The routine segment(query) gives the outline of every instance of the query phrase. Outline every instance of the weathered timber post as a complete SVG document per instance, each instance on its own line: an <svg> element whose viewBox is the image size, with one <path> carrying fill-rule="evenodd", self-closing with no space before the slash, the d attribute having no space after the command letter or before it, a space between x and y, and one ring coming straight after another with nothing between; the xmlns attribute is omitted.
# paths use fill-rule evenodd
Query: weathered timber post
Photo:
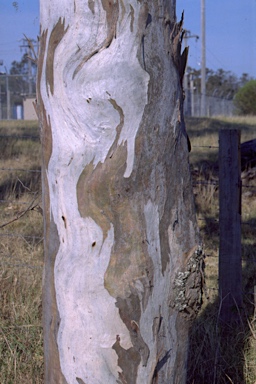
<svg viewBox="0 0 256 384"><path fill-rule="evenodd" d="M242 275L241 252L241 170L240 147L240 131L236 130L221 130L219 135L219 214L220 236L219 259L219 294L221 309L221 320L224 322L229 322L237 318L238 311L242 304Z"/></svg>

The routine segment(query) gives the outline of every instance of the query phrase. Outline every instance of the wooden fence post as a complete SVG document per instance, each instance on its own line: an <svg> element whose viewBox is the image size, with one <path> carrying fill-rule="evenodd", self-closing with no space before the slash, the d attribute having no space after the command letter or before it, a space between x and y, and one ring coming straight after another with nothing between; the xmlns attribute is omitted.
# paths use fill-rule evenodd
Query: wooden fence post
<svg viewBox="0 0 256 384"><path fill-rule="evenodd" d="M226 323L237 319L242 303L242 275L241 252L241 167L240 144L240 131L236 130L221 130L219 133L219 210L220 237L219 260L219 293L221 309L220 310L220 319Z"/></svg>

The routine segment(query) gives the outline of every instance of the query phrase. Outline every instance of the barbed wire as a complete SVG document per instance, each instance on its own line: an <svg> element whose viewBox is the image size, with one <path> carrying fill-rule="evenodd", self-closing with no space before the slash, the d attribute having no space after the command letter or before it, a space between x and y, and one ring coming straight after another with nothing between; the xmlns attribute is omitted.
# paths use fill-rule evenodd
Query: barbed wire
<svg viewBox="0 0 256 384"><path fill-rule="evenodd" d="M1 328L4 329L8 329L23 328L34 328L32 327L39 328L43 328L43 325L37 324L39 325L33 324L24 324L20 325L6 326L2 326L1 324Z"/></svg>
<svg viewBox="0 0 256 384"><path fill-rule="evenodd" d="M219 149L219 146L214 146L208 145L204 146L200 145L202 146L195 145L191 145L192 150L194 148L200 148L215 149Z"/></svg>
<svg viewBox="0 0 256 384"><path fill-rule="evenodd" d="M212 218L206 217L198 217L197 220L200 221L207 221L217 223L219 223L219 219ZM255 224L251 222L241 220L241 225L248 225L254 227L256 227L256 219L253 220L255 220Z"/></svg>
<svg viewBox="0 0 256 384"><path fill-rule="evenodd" d="M28 205L31 203L27 202L22 202L14 200L6 200L2 199L1 201L0 199L0 203L7 204L23 205Z"/></svg>
<svg viewBox="0 0 256 384"><path fill-rule="evenodd" d="M16 264L14 263L0 262L0 265L17 268L21 268L38 269L43 269L43 265L39 266L29 264L25 263L20 263Z"/></svg>
<svg viewBox="0 0 256 384"><path fill-rule="evenodd" d="M19 139L30 140L28 139L36 140L40 141L40 137L35 135L1 135L0 133L0 138L10 138Z"/></svg>
<svg viewBox="0 0 256 384"><path fill-rule="evenodd" d="M14 168L0 168L0 171L7 171L28 172L37 173L41 173L41 169L32 169ZM213 185L217 186L219 185L219 181L217 180L208 180L206 181L201 180L197 181L193 181L193 185ZM242 183L242 187L245 188L255 188L256 186L247 185ZM6 202L9 200L0 200L0 202ZM26 204L23 202L19 203L22 204ZM255 189L255 193L256 191L256 189ZM193 170L192 171L193 173Z"/></svg>
<svg viewBox="0 0 256 384"><path fill-rule="evenodd" d="M219 182L217 181L211 180L213 181L202 181L198 180L200 181L193 181L193 186L198 185L213 185L218 186L219 184Z"/></svg>
<svg viewBox="0 0 256 384"><path fill-rule="evenodd" d="M36 239L43 240L44 238L43 234L42 236L26 235L19 233L0 233L0 237L13 237L17 238L18 237L26 239L24 240L29 239L27 240L32 239Z"/></svg>
<svg viewBox="0 0 256 384"><path fill-rule="evenodd" d="M31 169L15 168L2 168L4 167L0 168L0 171L11 171L24 172L41 173L41 170L37 169L39 170Z"/></svg>

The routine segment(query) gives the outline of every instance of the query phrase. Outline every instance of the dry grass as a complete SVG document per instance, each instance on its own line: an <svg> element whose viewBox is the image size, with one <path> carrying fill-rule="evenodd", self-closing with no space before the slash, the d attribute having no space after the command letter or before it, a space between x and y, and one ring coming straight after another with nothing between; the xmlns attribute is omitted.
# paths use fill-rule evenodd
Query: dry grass
<svg viewBox="0 0 256 384"><path fill-rule="evenodd" d="M21 121L17 122L0 122L0 136L7 135L16 137L1 137L0 146L0 210L1 224L12 220L17 217L33 203L34 209L29 211L18 220L1 229L0 234L1 271L0 280L1 314L0 321L0 383L12 384L43 383L43 349L41 319L41 282L43 259L42 228L42 217L40 211L40 172L25 172L20 169L40 170L40 149L37 124ZM256 185L255 170L247 170L242 174L244 186L242 199L243 221L243 243L244 295L245 309L241 315L240 323L224 331L219 324L219 308L217 299L218 247L218 130L224 128L237 128L242 130L242 142L255 138L256 118L221 119L187 119L187 126L192 145L192 151L190 157L193 179L198 221L205 246L207 289L209 297L205 302L202 312L191 328L188 384L220 384L224 383L245 384L256 384L256 322L253 288L256 284L255 277L256 244L255 239L256 213ZM10 168L17 169L10 172Z"/></svg>
<svg viewBox="0 0 256 384"><path fill-rule="evenodd" d="M0 134L1 138L0 145L0 221L2 228L0 228L1 255L0 290L1 307L0 328L0 382L17 384L38 383L43 383L43 351L41 313L41 283L43 260L42 216L39 209L40 203L40 172L30 172L29 170L40 170L40 150L38 126L35 122L6 122L0 121ZM11 224L2 226L7 223Z"/></svg>

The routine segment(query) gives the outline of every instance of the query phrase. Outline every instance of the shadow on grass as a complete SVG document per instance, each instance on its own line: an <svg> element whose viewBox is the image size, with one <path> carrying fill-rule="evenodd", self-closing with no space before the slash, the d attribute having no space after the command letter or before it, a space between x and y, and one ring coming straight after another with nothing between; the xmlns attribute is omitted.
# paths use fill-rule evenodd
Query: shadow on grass
<svg viewBox="0 0 256 384"><path fill-rule="evenodd" d="M188 369L187 384L254 384L256 379L255 351L253 357L249 357L249 352L252 347L251 342L253 339L253 327L255 330L255 308L254 287L256 284L256 243L252 241L251 245L242 246L244 267L243 270L243 307L239 313L239 315L233 323L225 324L221 323L219 315L220 309L220 304L218 298L213 302L208 302L205 308L192 325L190 332L190 344L188 360ZM252 225L255 225L255 220L252 220Z"/></svg>

